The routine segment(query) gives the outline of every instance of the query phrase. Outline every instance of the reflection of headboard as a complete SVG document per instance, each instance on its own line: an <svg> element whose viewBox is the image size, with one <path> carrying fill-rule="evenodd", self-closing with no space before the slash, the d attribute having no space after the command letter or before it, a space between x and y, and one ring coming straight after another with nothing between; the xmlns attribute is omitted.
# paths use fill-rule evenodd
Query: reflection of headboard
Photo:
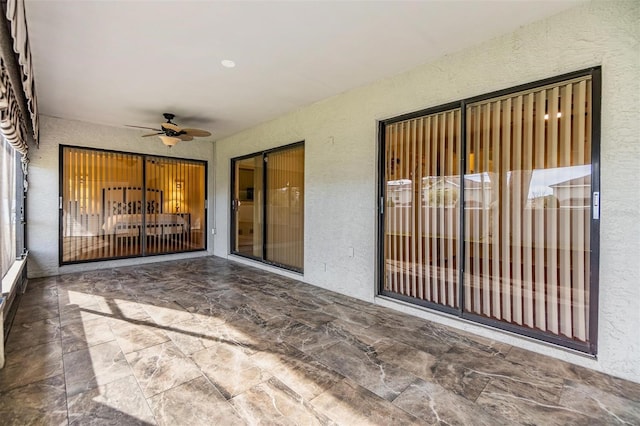
<svg viewBox="0 0 640 426"><path fill-rule="evenodd" d="M142 188L136 187L115 187L113 188L103 188L102 193L102 206L104 218L115 215L124 214L142 214ZM163 194L162 190L152 189L146 189L146 213L150 214L163 213Z"/></svg>

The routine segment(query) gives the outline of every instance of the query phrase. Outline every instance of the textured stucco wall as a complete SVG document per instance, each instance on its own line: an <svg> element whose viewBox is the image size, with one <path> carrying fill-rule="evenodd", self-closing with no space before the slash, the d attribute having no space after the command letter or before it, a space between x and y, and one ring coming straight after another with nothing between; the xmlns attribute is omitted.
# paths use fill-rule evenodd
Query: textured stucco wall
<svg viewBox="0 0 640 426"><path fill-rule="evenodd" d="M40 148L30 151L29 180L29 188L27 200L28 218L27 233L27 245L29 249L28 276L33 277L48 276L71 272L123 265L128 265L201 255L207 252L200 252L114 261L58 266L58 211L59 145L68 145L174 157L204 160L208 162L209 178L208 189L212 194L213 186L212 172L213 146L212 142L196 141L181 143L170 149L164 146L158 138L141 138L141 131L111 127L47 117L40 117ZM211 223L212 209L209 207L209 223ZM213 198L208 193L208 200Z"/></svg>
<svg viewBox="0 0 640 426"><path fill-rule="evenodd" d="M388 305L398 309L619 376L640 382L640 269L638 259L640 248L639 186L635 184L640 168L640 93L639 2L596 2L582 5L542 21L525 26L514 32L407 72L320 102L216 143L215 225L220 232L215 236L215 254L227 257L229 252L229 158L302 140L306 141L305 196L305 264L303 281L362 299ZM375 297L376 197L376 155L377 121L389 117L601 64L603 77L601 159L602 197L599 332L599 354L595 359L454 319ZM380 60L392 60L392 56L381 55ZM356 256L349 256L351 246Z"/></svg>

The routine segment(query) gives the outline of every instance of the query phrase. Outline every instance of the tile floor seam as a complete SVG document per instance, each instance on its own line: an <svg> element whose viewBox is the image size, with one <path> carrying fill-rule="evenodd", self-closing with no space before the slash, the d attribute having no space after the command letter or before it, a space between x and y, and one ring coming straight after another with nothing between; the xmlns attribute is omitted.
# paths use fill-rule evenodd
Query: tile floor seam
<svg viewBox="0 0 640 426"><path fill-rule="evenodd" d="M67 425L70 425L70 412L69 407L68 386L66 378L66 372L64 360L64 348L62 344L62 333L61 331L60 336L61 355L60 353L62 368L62 376L64 379L64 391L65 403L67 415ZM60 305L60 293L58 288L58 284L56 282L56 294L57 292L56 298L58 301L58 322L62 328Z"/></svg>
<svg viewBox="0 0 640 426"><path fill-rule="evenodd" d="M477 404L477 400L481 397L486 390L489 385L495 379L491 377L490 377L485 384L482 389L473 400L470 400L472 403Z"/></svg>
<svg viewBox="0 0 640 426"><path fill-rule="evenodd" d="M136 375L135 375L131 366L125 356L125 359L131 370L131 375L135 381L139 391L148 407L151 413L154 417L155 420L155 415L151 407L148 402L148 398L145 397L144 394L143 390ZM158 424L157 420L156 419L156 424Z"/></svg>
<svg viewBox="0 0 640 426"><path fill-rule="evenodd" d="M150 404L150 400L152 397L147 398L146 396L145 398L135 375L136 374L132 374L135 380L136 380L136 384L142 395L146 405L154 419L156 425L160 424L159 423L155 413L152 406Z"/></svg>
<svg viewBox="0 0 640 426"><path fill-rule="evenodd" d="M145 397L143 390L137 377L134 372L131 364L127 358L123 348L118 338L117 339L117 334L113 330L112 323L107 319L107 324L110 330L114 337L114 340L120 349L120 351L123 355L126 362L128 366L131 371L131 375L135 381L139 391L143 398L151 414L154 418L156 425L159 424L157 420L154 412L149 404L148 398ZM111 320L115 319L115 316L110 316Z"/></svg>

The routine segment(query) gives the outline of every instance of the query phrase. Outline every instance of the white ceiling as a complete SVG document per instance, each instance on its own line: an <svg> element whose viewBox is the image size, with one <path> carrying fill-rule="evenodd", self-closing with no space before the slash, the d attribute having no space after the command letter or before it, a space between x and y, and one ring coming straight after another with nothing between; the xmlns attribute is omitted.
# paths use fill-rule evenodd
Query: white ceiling
<svg viewBox="0 0 640 426"><path fill-rule="evenodd" d="M130 125L157 126L162 120L161 112L175 112L178 125L211 129L213 141L322 99L409 69L444 55L481 42L572 6L577 1L377 1L316 1L259 2L221 1L32 1L26 1L26 8L40 114L116 126ZM232 59L238 64L232 70L221 66L222 59Z"/></svg>

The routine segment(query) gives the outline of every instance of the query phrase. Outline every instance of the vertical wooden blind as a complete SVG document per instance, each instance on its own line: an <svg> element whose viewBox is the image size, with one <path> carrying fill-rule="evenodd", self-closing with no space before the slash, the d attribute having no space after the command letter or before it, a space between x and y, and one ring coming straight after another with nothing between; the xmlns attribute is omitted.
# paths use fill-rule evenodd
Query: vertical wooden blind
<svg viewBox="0 0 640 426"><path fill-rule="evenodd" d="M204 206L204 165L199 162L158 157L146 157L146 222L145 226L146 234L147 253L167 253L204 248Z"/></svg>
<svg viewBox="0 0 640 426"><path fill-rule="evenodd" d="M293 148L269 153L267 157L267 168L266 195L267 210L266 223L267 227L266 240L266 260L298 269L303 269L304 251L304 240L303 236L304 220L304 146L298 146Z"/></svg>
<svg viewBox="0 0 640 426"><path fill-rule="evenodd" d="M458 307L458 271L459 209L458 204L460 184L459 164L460 146L460 110L458 109L396 123L386 126L385 165L386 194L385 199L385 276L384 289L391 292L451 307Z"/></svg>
<svg viewBox="0 0 640 426"><path fill-rule="evenodd" d="M205 170L204 163L131 154L70 147L63 147L61 154L61 263L65 263L193 250L204 248L205 201Z"/></svg>
<svg viewBox="0 0 640 426"><path fill-rule="evenodd" d="M466 310L479 315L586 342L589 326L589 283L591 168L591 118L590 114L591 80L586 78L467 106L467 168L465 176L465 238L466 270L464 284Z"/></svg>
<svg viewBox="0 0 640 426"><path fill-rule="evenodd" d="M62 154L62 179L61 184L62 206L62 262L84 261L88 260L141 255L142 251L140 244L132 244L137 236L125 228L116 229L113 225L119 212L128 208L125 204L125 188L142 187L142 158L135 155L91 150L79 148L64 147ZM104 228L112 228L115 232L106 232Z"/></svg>

